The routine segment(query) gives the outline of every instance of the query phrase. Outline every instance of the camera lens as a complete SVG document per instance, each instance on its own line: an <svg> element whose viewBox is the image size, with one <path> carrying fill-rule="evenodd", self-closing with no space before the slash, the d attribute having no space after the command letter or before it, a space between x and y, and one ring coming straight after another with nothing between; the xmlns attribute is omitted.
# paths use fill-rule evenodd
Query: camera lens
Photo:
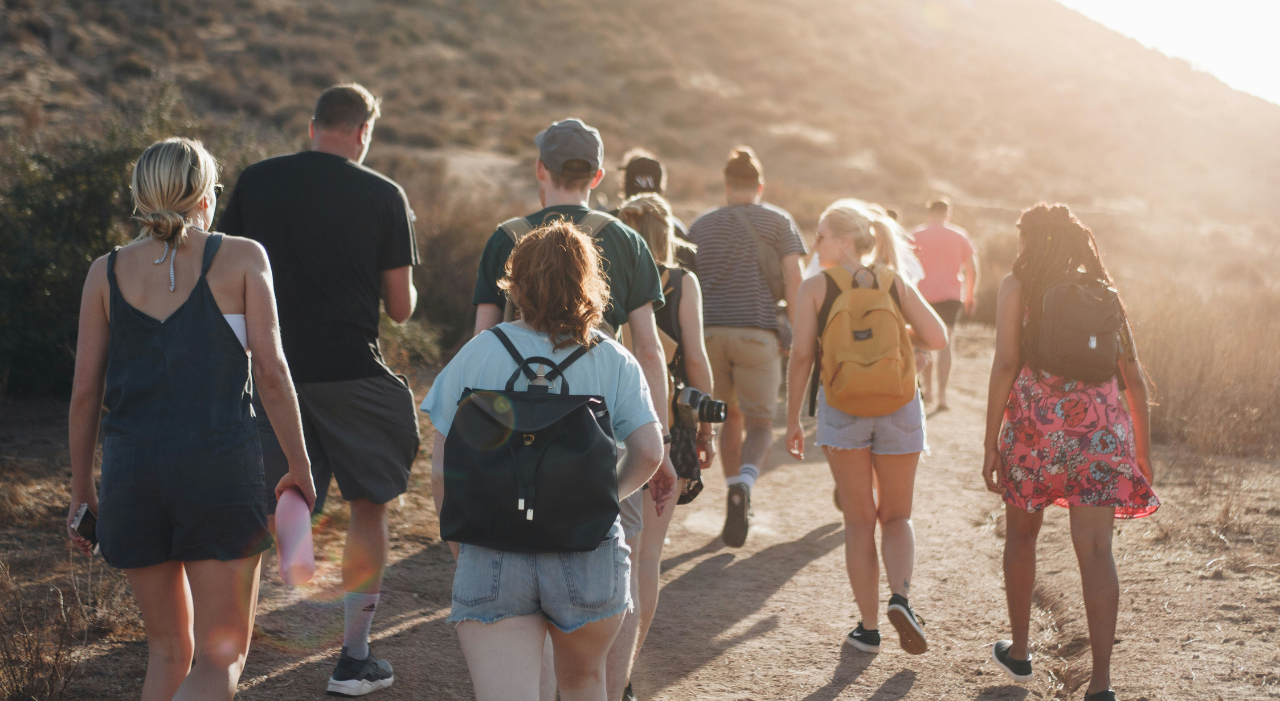
<svg viewBox="0 0 1280 701"><path fill-rule="evenodd" d="M727 404L723 401L712 400L710 397L704 396L698 407L699 421L709 423L722 423L726 421L727 417Z"/></svg>

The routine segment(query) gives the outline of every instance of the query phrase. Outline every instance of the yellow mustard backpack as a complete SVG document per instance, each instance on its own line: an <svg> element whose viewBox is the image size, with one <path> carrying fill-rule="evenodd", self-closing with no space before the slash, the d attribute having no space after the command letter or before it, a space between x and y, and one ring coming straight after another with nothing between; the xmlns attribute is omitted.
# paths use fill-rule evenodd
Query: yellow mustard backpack
<svg viewBox="0 0 1280 701"><path fill-rule="evenodd" d="M873 267L869 269L875 276L876 287L861 287L846 268L838 266L823 272L827 281L827 292L819 318L819 364L821 380L827 404L847 414L863 417L885 416L893 413L914 399L916 391L916 370L914 354L894 283L893 269Z"/></svg>

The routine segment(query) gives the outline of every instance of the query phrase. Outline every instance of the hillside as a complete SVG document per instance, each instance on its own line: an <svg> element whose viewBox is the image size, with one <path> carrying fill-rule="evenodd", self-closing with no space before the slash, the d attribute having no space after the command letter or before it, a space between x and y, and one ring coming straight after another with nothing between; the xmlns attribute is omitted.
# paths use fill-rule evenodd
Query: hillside
<svg viewBox="0 0 1280 701"><path fill-rule="evenodd" d="M244 0L204 4L189 0L7 0L0 14L0 125L62 133L131 89L134 82L160 76L177 82L203 117L243 116L264 128L301 134L318 89L341 80L361 80L386 99L378 141L419 148L462 147L528 157L531 135L553 118L576 114L601 127L612 159L629 146L644 143L675 163L674 194L690 200L715 200L720 161L733 143L750 142L762 153L779 197L820 207L831 195L851 193L913 205L939 191L960 201L1016 208L1039 199L1064 200L1093 211L1154 217L1194 232L1206 219L1231 225L1235 235L1275 245L1280 233L1270 222L1280 217L1280 109L1128 40L1048 0L804 0L594 3L583 0Z"/></svg>

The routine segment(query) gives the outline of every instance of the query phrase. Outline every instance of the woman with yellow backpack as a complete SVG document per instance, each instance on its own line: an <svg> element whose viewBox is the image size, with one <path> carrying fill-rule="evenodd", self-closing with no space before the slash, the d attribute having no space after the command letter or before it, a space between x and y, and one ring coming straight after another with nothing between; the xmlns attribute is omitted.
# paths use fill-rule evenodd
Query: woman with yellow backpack
<svg viewBox="0 0 1280 701"><path fill-rule="evenodd" d="M797 459L804 458L804 437L799 416L816 359L822 387L810 392L810 411L817 407L816 444L824 449L834 478L845 524L846 567L862 619L845 641L859 651L877 653L880 649L879 618L879 572L875 532L878 522L882 532L881 552L891 591L887 616L898 632L902 649L913 655L928 650L922 621L908 603L914 556L914 537L911 515L915 473L920 453L926 448L923 407L916 383L916 350L938 350L947 344L946 326L913 286L897 273L904 245L900 227L879 208L856 199L842 199L829 206L820 217L814 248L824 265L833 265L821 275L805 280L798 290L794 313L794 338L789 362L787 450Z"/></svg>

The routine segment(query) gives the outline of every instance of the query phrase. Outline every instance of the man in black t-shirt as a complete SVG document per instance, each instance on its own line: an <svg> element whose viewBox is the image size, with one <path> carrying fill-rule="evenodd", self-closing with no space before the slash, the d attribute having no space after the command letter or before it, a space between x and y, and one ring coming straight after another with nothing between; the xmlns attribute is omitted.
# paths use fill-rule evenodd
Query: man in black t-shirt
<svg viewBox="0 0 1280 701"><path fill-rule="evenodd" d="M310 127L312 151L269 159L249 167L240 178L219 223L223 232L256 240L267 250L274 279L283 349L296 386L317 495L315 511L321 512L330 479L335 478L351 512L343 564L345 622L344 647L327 689L332 693L356 697L393 684L391 664L376 659L368 649L368 634L379 599L388 548L387 502L406 492L410 468L418 452L419 434L413 395L406 381L386 367L378 346L379 302L395 322L406 322L417 303L411 267L418 263L412 211L400 185L363 165L379 109L379 101L360 85L339 85L325 91L319 99ZM264 411L257 409L267 488L272 488L288 468ZM274 514L275 494L267 494L269 512Z"/></svg>

